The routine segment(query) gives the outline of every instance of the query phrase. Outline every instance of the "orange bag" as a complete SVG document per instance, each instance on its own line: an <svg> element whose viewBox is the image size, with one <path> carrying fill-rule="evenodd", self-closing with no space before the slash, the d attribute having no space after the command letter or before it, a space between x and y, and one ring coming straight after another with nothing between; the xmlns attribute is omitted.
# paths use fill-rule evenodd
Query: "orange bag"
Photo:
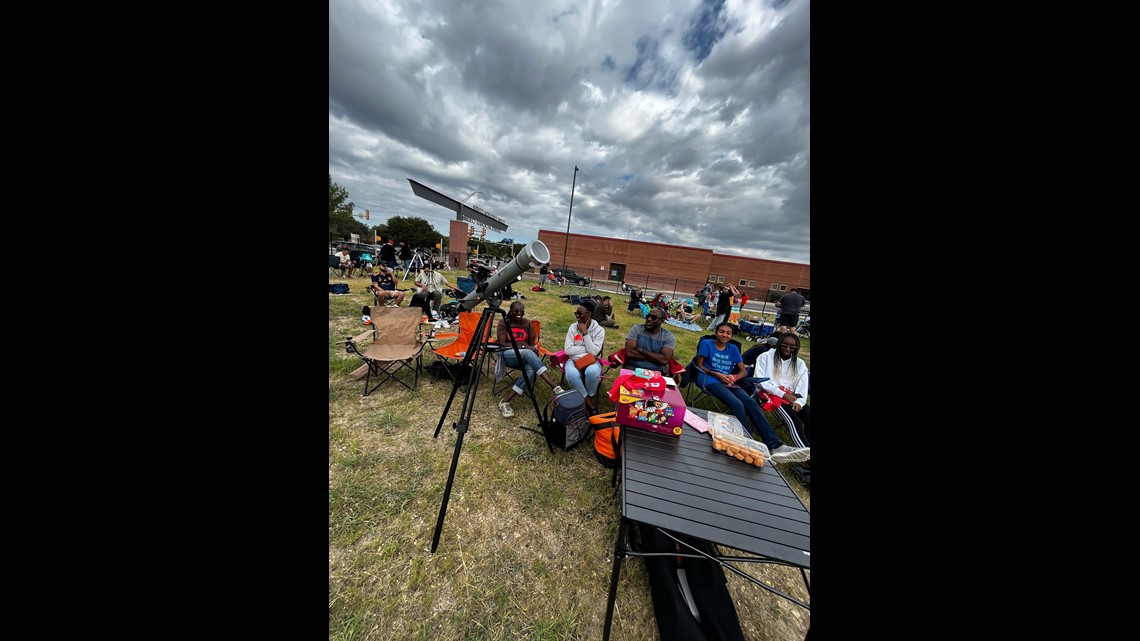
<svg viewBox="0 0 1140 641"><path fill-rule="evenodd" d="M608 469L617 468L620 462L619 448L620 426L615 422L616 416L616 411L594 415L589 419L595 430L594 444L595 448L595 457L602 466Z"/></svg>
<svg viewBox="0 0 1140 641"><path fill-rule="evenodd" d="M592 353L587 353L572 361L574 364L580 371L583 371L590 365L598 361Z"/></svg>

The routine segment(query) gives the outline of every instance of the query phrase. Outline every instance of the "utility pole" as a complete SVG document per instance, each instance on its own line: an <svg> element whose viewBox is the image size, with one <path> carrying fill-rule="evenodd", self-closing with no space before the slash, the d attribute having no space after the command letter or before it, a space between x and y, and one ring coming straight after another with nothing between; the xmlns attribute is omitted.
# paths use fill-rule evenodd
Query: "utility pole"
<svg viewBox="0 0 1140 641"><path fill-rule="evenodd" d="M579 169L575 164L572 185L572 190L568 215L568 219L567 228L564 246L564 256L562 265L562 269L566 270L566 261L570 228L572 213L572 209L574 194L576 183L576 175Z"/></svg>

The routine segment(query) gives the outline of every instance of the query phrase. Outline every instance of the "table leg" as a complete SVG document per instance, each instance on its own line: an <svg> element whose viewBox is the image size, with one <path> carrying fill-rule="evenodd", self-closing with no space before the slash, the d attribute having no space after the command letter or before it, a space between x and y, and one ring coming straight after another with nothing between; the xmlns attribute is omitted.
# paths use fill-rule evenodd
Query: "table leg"
<svg viewBox="0 0 1140 641"><path fill-rule="evenodd" d="M603 641L608 641L612 622L612 617L621 565L626 553L625 542L628 532L628 520L622 516L619 526L619 530L615 544L614 565L612 572L604 629Z"/></svg>

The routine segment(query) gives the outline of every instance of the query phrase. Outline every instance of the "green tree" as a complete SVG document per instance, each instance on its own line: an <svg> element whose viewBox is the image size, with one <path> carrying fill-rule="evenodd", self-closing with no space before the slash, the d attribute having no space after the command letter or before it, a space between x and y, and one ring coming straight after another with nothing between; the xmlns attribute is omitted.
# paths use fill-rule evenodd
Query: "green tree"
<svg viewBox="0 0 1140 641"><path fill-rule="evenodd" d="M434 228L424 219L417 217L392 216L384 225L385 232L383 236L386 240L391 237L398 242L403 241L411 248L428 249L434 250L435 245L440 242L440 238L445 236Z"/></svg>
<svg viewBox="0 0 1140 641"><path fill-rule="evenodd" d="M348 199L348 191L334 182L329 174L329 226L330 242L349 240L350 234L355 233L360 235L362 242L368 242L370 231L366 225L352 217L356 207L353 202Z"/></svg>

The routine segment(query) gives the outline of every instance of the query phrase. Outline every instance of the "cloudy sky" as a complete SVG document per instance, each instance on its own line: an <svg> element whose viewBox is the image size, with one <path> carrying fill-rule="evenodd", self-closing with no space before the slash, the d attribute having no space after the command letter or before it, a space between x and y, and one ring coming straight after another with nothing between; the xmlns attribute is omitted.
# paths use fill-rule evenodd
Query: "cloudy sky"
<svg viewBox="0 0 1140 641"><path fill-rule="evenodd" d="M487 231L488 241L508 237L521 244L536 239L539 228L565 232L576 172L570 232L707 248L726 254L810 263L810 41L808 0L329 0L329 173L347 192L361 215L369 208L373 224L396 215L422 217L445 235L453 212L413 195L408 177L459 200L478 190L469 201L506 221L508 232Z"/></svg>

